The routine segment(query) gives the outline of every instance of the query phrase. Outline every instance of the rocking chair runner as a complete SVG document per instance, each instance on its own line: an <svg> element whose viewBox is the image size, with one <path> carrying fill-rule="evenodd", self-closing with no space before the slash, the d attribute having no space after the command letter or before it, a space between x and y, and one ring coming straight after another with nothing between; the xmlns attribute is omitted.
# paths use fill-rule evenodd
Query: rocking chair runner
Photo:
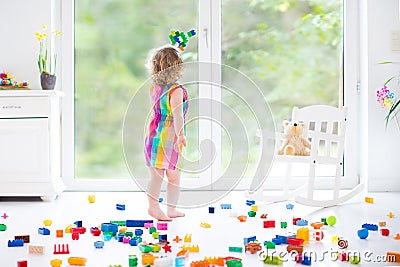
<svg viewBox="0 0 400 267"><path fill-rule="evenodd" d="M281 144L284 137L284 133L275 133L275 152L274 162L287 162L287 171L283 187L283 193L279 196L267 196L262 194L269 182L264 183L264 186L253 193L248 192L247 196L264 201L268 201L272 202L288 200L294 197L295 201L303 205L322 207L332 206L340 204L350 199L363 190L363 185L359 184L344 195L340 196L341 182L341 170L343 166L343 158L346 124L347 108L340 109L331 106L321 105L316 105L305 107L300 109L295 107L292 112L292 121L304 121L306 130L305 134L311 143L311 147L310 156L298 156L278 155L277 152ZM335 165L336 169L334 178L333 197L329 200L319 200L314 198L315 182L316 175L315 172L317 164ZM309 173L307 186L294 190L290 190L291 174L291 167L292 163L304 163L309 165ZM268 135L268 131L262 131L261 142L266 141ZM306 189L307 191L306 198L299 195ZM262 158L260 162L264 162Z"/></svg>

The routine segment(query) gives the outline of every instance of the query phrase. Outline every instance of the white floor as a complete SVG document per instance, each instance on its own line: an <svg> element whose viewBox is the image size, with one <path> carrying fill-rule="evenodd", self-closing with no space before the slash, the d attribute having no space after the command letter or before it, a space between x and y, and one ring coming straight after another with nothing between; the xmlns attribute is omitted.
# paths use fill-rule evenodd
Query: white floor
<svg viewBox="0 0 400 267"><path fill-rule="evenodd" d="M312 251L317 254L312 256L313 266L338 266L351 264L330 260L331 255L338 250L337 245L331 242L331 236L337 235L348 240L349 244L347 251L352 250L361 252L361 265L376 266L389 266L390 264L374 262L388 251L400 252L400 240L393 239L394 233L400 233L400 209L399 205L400 193L377 193L367 195L375 198L375 204L368 204L364 202L365 195L360 195L343 205L324 209L311 208L296 204L292 212L287 211L284 203L257 203L260 209L255 218L248 218L247 222L241 223L237 218L228 216L234 211L245 216L251 207L246 206L243 192L233 192L212 206L216 207L215 214L208 214L208 207L185 210L187 216L170 222L168 231L160 231L167 233L172 246L172 256L178 252L182 243L176 244L172 239L177 235L183 238L185 234L192 234L192 245L199 245L201 253L192 253L185 266L190 266L190 261L203 259L204 256L233 256L243 259L243 266L249 267L264 266L256 254L228 252L228 246L243 246L243 238L255 235L260 242L271 239L277 234L288 233L279 227L279 221L289 220L293 217L301 217L311 222L318 221L323 217L336 216L337 222L334 227L324 227L325 239L321 242L312 242L304 248L308 251ZM91 205L87 199L89 193L77 192L65 192L55 202L27 201L13 201L9 199L0 198L0 215L6 213L9 217L5 219L0 216L0 224L7 224L7 230L0 233L0 267L17 267L17 260L28 260L28 267L41 267L50 266L49 261L56 258L63 259L63 266L68 266L67 259L72 256L87 257L87 267L106 267L114 265L128 266L128 255L135 254L141 259L139 249L113 240L106 243L103 249L94 249L93 242L102 238L91 236L89 228L111 220L150 219L146 213L147 205L144 193L105 193L95 192L96 202ZM385 220L391 236L383 237L379 232L371 232L367 240L360 240L357 236L357 231L363 223L377 223ZM88 231L75 242L68 233L62 238L56 238L54 230L61 229L80 219ZM7 247L7 241L13 239L15 235L24 235L29 233L31 242L23 247ZM71 255L53 255L53 244L69 243ZM260 213L268 213L268 219L275 219L277 228L264 230ZM51 236L38 235L38 228L42 226L45 219L53 219L53 225L49 227ZM28 245L45 245L45 255L28 254ZM221 210L219 203L232 203L233 210ZM126 211L118 211L115 207L115 203L126 204ZM283 266L295 266L296 264L287 256ZM156 242L145 230L144 240L148 242ZM210 229L200 227L201 222L211 223ZM280 245L275 251L280 252L286 251L286 246ZM394 219L387 216L388 212L395 214Z"/></svg>

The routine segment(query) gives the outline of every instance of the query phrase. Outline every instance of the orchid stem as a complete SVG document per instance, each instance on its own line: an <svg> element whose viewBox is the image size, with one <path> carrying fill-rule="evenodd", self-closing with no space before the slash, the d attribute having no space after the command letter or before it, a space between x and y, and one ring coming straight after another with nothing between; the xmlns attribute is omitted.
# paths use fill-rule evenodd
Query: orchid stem
<svg viewBox="0 0 400 267"><path fill-rule="evenodd" d="M399 131L400 131L400 126L397 118L397 114L395 111L394 115L397 126Z"/></svg>

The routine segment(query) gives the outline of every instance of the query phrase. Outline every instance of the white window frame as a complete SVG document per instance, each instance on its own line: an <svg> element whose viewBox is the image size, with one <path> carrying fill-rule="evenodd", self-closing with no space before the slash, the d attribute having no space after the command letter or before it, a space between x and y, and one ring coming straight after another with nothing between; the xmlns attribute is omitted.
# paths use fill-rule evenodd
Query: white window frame
<svg viewBox="0 0 400 267"><path fill-rule="evenodd" d="M74 152L75 147L74 134L75 121L74 116L74 40L74 1L61 1L61 29L63 33L62 37L61 70L61 86L66 95L62 101L62 176L68 191L136 191L141 189L130 179L75 179ZM360 73L359 72L359 31L360 27L359 18L359 0L344 1L344 58L343 62L344 88L344 103L348 108L348 119L345 151L343 188L352 188L360 182L359 177L360 170L359 159L358 127L359 109L359 95L357 90ZM199 55L203 61L221 63L221 0L199 1L199 7L204 12L205 16L199 16L199 27L198 31ZM221 136L220 129L208 124L200 124L201 129L210 129L210 135L201 135L198 139L212 139L217 148L221 148ZM221 102L221 91L210 87L204 87L199 90L199 97L209 98ZM221 149L217 149L217 160L210 171L201 175L200 179L211 179L213 173L218 174L221 168L220 153ZM221 81L221 75L216 69L202 74L211 76L213 82ZM281 182L276 178L267 178L271 188L279 188ZM212 117L220 118L222 110L218 107L212 106ZM248 189L250 179L243 179L236 189ZM328 187L328 182L321 181L320 188ZM222 190L223 188L209 186L209 190ZM197 182L192 179L188 183L193 185ZM299 179L299 183L305 182Z"/></svg>

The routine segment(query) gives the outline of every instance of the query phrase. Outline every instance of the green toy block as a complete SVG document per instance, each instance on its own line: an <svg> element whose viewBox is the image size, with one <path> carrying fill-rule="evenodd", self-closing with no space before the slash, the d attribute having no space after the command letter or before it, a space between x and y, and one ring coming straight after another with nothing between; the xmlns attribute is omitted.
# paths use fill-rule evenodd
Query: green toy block
<svg viewBox="0 0 400 267"><path fill-rule="evenodd" d="M326 218L321 218L321 222L325 223L324 224L324 225L328 225L327 220Z"/></svg>
<svg viewBox="0 0 400 267"><path fill-rule="evenodd" d="M359 264L360 262L361 261L359 256L350 256L349 258L349 262L352 264Z"/></svg>
<svg viewBox="0 0 400 267"><path fill-rule="evenodd" d="M115 224L117 224L119 226L126 226L126 221L110 221L110 223Z"/></svg>
<svg viewBox="0 0 400 267"><path fill-rule="evenodd" d="M281 229L282 228L287 228L287 222L280 222Z"/></svg>
<svg viewBox="0 0 400 267"><path fill-rule="evenodd" d="M138 264L138 259L136 255L129 255L129 267L136 267Z"/></svg>
<svg viewBox="0 0 400 267"><path fill-rule="evenodd" d="M275 243L270 241L268 241L267 243L266 241L265 247L268 249L275 249Z"/></svg>
<svg viewBox="0 0 400 267"><path fill-rule="evenodd" d="M249 217L255 217L256 216L256 212L254 211L249 211L248 214Z"/></svg>
<svg viewBox="0 0 400 267"><path fill-rule="evenodd" d="M154 227L150 227L149 230L149 234L151 234L155 232L156 232L156 228Z"/></svg>
<svg viewBox="0 0 400 267"><path fill-rule="evenodd" d="M125 236L133 237L133 232L125 232Z"/></svg>
<svg viewBox="0 0 400 267"><path fill-rule="evenodd" d="M152 236L154 239L158 239L159 235L159 232L154 232L153 231Z"/></svg>
<svg viewBox="0 0 400 267"><path fill-rule="evenodd" d="M140 236L135 236L134 238L138 240L138 243L141 243L142 241L142 237Z"/></svg>
<svg viewBox="0 0 400 267"><path fill-rule="evenodd" d="M242 267L243 265L241 261L237 260L228 260L225 262L226 266L231 267Z"/></svg>
<svg viewBox="0 0 400 267"><path fill-rule="evenodd" d="M264 258L264 262L265 264L278 265L282 265L282 260L277 256L266 256L265 260Z"/></svg>
<svg viewBox="0 0 400 267"><path fill-rule="evenodd" d="M152 252L152 247L147 245L141 245L140 244L139 249L142 253L147 253Z"/></svg>
<svg viewBox="0 0 400 267"><path fill-rule="evenodd" d="M153 244L151 245L152 249L152 252L159 252L161 250L161 246L158 244Z"/></svg>
<svg viewBox="0 0 400 267"><path fill-rule="evenodd" d="M7 227L5 224L0 224L0 231L6 231Z"/></svg>
<svg viewBox="0 0 400 267"><path fill-rule="evenodd" d="M176 42L173 36L171 35L169 35L169 37L171 41L171 42L173 46Z"/></svg>
<svg viewBox="0 0 400 267"><path fill-rule="evenodd" d="M230 246L229 248L229 252L239 252L239 253L243 252L243 248L241 247L236 247Z"/></svg>

